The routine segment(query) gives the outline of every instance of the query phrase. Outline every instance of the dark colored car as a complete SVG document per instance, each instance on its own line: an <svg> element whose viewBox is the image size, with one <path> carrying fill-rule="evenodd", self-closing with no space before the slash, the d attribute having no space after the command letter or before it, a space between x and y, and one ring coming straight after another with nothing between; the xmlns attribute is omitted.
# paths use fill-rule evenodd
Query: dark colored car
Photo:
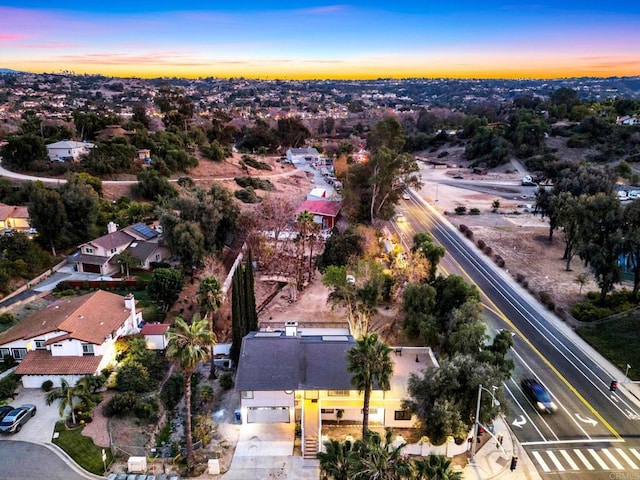
<svg viewBox="0 0 640 480"><path fill-rule="evenodd" d="M534 405L539 412L554 413L557 409L557 405L553 402L549 393L545 387L537 380L533 378L528 378L521 381L521 386L525 394Z"/></svg>
<svg viewBox="0 0 640 480"><path fill-rule="evenodd" d="M24 424L32 417L36 414L36 406L31 404L26 404L18 407L9 412L0 422L0 433L6 434L19 432Z"/></svg>
<svg viewBox="0 0 640 480"><path fill-rule="evenodd" d="M0 409L0 420L2 420L7 414L13 410L15 408L9 405L8 405L6 406L1 406Z"/></svg>

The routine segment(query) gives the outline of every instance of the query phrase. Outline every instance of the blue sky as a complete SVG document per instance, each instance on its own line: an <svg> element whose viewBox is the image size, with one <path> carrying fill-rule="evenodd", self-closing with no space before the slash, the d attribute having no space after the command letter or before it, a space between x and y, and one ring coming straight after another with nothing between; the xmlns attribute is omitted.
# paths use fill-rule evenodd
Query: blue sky
<svg viewBox="0 0 640 480"><path fill-rule="evenodd" d="M14 0L0 4L0 67L42 72L68 71L128 76L193 76L291 78L458 77L538 77L640 75L640 2L544 1L528 4L495 1L417 2L352 1L347 3L297 2L186 2L110 1L102 2Z"/></svg>

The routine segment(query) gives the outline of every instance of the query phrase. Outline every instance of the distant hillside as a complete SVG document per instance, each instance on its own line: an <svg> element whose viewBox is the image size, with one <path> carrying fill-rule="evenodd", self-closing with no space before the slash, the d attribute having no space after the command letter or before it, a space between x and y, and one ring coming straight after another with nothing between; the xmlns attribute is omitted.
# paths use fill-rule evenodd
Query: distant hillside
<svg viewBox="0 0 640 480"><path fill-rule="evenodd" d="M23 73L20 71L15 70L11 69L5 68L0 68L0 74L20 73Z"/></svg>

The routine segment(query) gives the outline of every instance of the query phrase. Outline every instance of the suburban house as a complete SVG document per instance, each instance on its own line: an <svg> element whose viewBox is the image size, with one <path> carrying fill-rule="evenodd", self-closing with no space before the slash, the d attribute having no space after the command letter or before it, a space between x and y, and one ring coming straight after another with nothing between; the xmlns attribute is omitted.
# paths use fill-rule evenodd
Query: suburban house
<svg viewBox="0 0 640 480"><path fill-rule="evenodd" d="M296 217L305 210L314 216L314 222L321 224L323 230L335 228L336 220L342 206L342 202L338 201L318 200L306 200L296 211Z"/></svg>
<svg viewBox="0 0 640 480"><path fill-rule="evenodd" d="M66 162L65 161L79 162L82 156L87 155L94 144L87 142L79 142L66 140L64 141L60 141L47 145L47 155L50 161Z"/></svg>
<svg viewBox="0 0 640 480"><path fill-rule="evenodd" d="M171 324L155 323L150 323L142 326L141 333L145 338L147 350L165 350L168 343L168 332Z"/></svg>
<svg viewBox="0 0 640 480"><path fill-rule="evenodd" d="M22 383L25 388L40 388L44 381L51 380L55 386L60 386L62 378L73 386L83 376L96 374L106 367L115 364L115 342L119 337L140 332L138 326L142 320L142 312L136 310L134 297L131 293L125 297L109 292L99 290L82 296L59 300L42 309L35 312L11 328L0 334L0 358L10 355L20 363L14 373L22 376Z"/></svg>
<svg viewBox="0 0 640 480"><path fill-rule="evenodd" d="M243 339L237 372L235 389L241 391L241 418L243 423L291 423L299 421L302 429L303 455L312 459L319 450L325 424L335 424L337 420L361 422L363 396L351 385L351 375L347 369L347 351L357 344L347 329L299 328L297 322L286 322L284 330L251 332ZM395 347L392 356L394 368L390 391L383 391L375 385L371 396L370 411L370 422L388 427L413 427L416 418L402 408L402 400L407 397L406 385L410 373L418 373L428 367L438 367L437 361L429 347Z"/></svg>
<svg viewBox="0 0 640 480"><path fill-rule="evenodd" d="M130 136L135 134L135 131L128 131L119 125L108 125L103 129L96 132L96 138L101 141L105 141L112 140L115 138L120 138Z"/></svg>
<svg viewBox="0 0 640 480"><path fill-rule="evenodd" d="M28 231L30 227L28 208L25 206L12 206L0 203L0 230L7 229L15 229L24 231Z"/></svg>
<svg viewBox="0 0 640 480"><path fill-rule="evenodd" d="M138 259L140 268L150 269L153 262L159 262L169 257L170 251L162 244L160 232L142 223L136 223L118 231L116 223L110 222L107 226L107 234L81 245L78 252L68 257L68 261L80 272L104 275L110 275L122 271L116 257L127 250Z"/></svg>
<svg viewBox="0 0 640 480"><path fill-rule="evenodd" d="M618 116L616 119L616 125L633 126L640 125L640 117L639 117L635 115L632 116L627 115L623 116Z"/></svg>
<svg viewBox="0 0 640 480"><path fill-rule="evenodd" d="M316 162L320 160L320 154L316 148L292 148L287 150L286 154L287 162L294 164L303 164L307 162Z"/></svg>

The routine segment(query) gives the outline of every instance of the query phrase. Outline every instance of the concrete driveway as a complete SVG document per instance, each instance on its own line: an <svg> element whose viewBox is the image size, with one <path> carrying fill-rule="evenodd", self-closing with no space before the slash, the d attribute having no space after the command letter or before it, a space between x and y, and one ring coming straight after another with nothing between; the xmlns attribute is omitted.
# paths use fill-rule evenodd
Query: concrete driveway
<svg viewBox="0 0 640 480"><path fill-rule="evenodd" d="M45 393L40 389L21 389L17 397L11 402L12 406L17 407L23 404L34 404L37 408L37 413L22 428L20 432L10 435L0 435L0 439L20 440L35 443L43 444L51 441L55 425L60 418L58 411L58 403L56 402L50 406L46 406Z"/></svg>
<svg viewBox="0 0 640 480"><path fill-rule="evenodd" d="M295 432L295 424L257 424L243 424L240 431L240 435L229 471L221 477L225 480L245 480L249 478L286 478L290 480L317 480L319 476L318 462L314 460L305 460L299 456L293 456Z"/></svg>

